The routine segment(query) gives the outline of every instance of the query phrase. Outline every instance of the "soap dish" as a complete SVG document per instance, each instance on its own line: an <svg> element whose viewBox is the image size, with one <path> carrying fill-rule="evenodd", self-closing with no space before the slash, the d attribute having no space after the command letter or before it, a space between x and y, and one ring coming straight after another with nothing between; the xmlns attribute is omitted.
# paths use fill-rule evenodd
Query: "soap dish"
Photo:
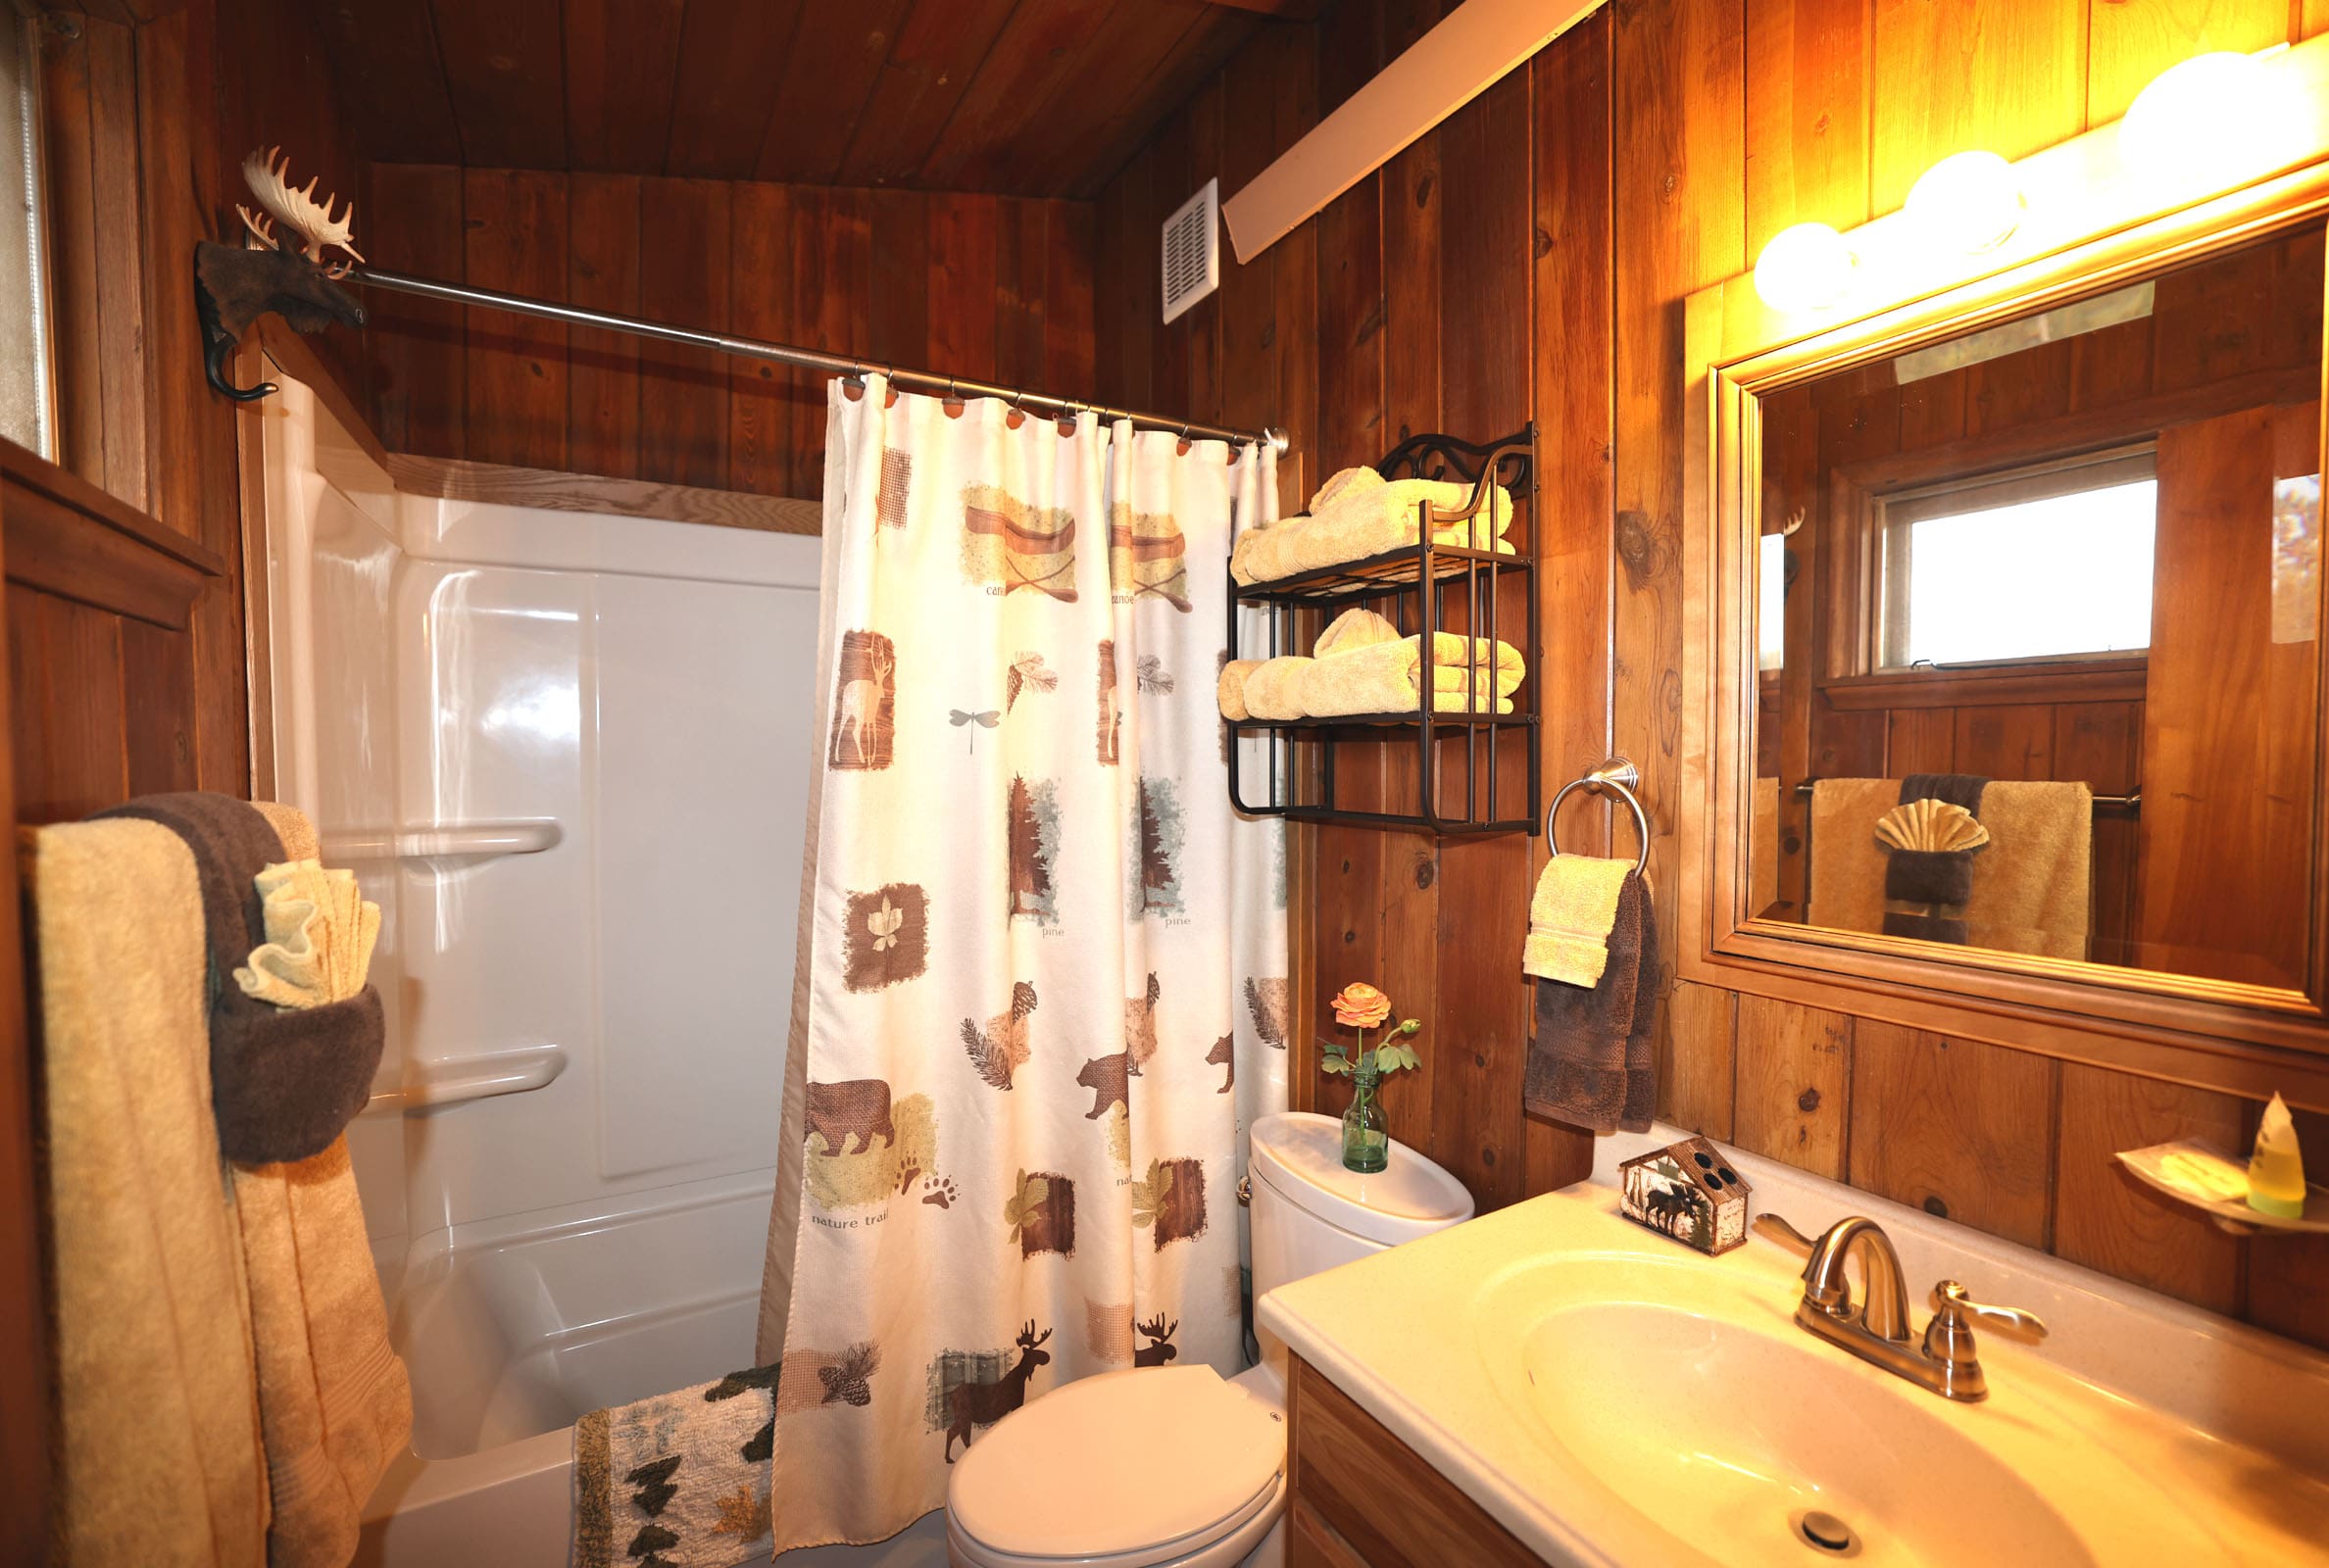
<svg viewBox="0 0 2329 1568"><path fill-rule="evenodd" d="M2179 1181L2168 1169L2170 1155L2227 1168L2245 1185L2246 1167L2220 1150L2198 1140L2183 1140L2117 1153L2115 1157L2141 1181L2180 1202L2207 1214L2222 1229L2237 1236L2264 1233L2329 1233L2329 1189L2308 1184L2304 1211L2300 1217L2277 1217L2250 1207L2243 1198L2216 1198Z"/></svg>

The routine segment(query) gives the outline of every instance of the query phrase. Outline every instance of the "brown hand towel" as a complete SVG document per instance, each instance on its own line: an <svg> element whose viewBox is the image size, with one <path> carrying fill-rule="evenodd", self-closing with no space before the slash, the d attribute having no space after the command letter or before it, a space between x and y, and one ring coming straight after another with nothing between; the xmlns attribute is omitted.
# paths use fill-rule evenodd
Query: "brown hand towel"
<svg viewBox="0 0 2329 1568"><path fill-rule="evenodd" d="M194 856L204 907L211 1029L211 1087L221 1149L229 1159L257 1164L303 1160L325 1151L366 1102L384 1043L384 1021L377 994L370 987L345 1001L306 1009L282 1009L245 995L230 976L266 939L263 903L254 879L267 865L286 858L279 836L249 804L223 795L190 792L148 796L98 815L154 821L177 834Z"/></svg>
<svg viewBox="0 0 2329 1568"><path fill-rule="evenodd" d="M1640 873L1627 873L1622 883L1608 945L1609 957L1599 980L1589 988L1541 979L1536 984L1536 1032L1527 1059L1523 1100L1528 1111L1605 1135L1619 1130L1646 1131L1654 1112L1656 1084L1653 1051L1657 1004L1657 937L1652 903Z"/></svg>
<svg viewBox="0 0 2329 1568"><path fill-rule="evenodd" d="M1964 945L1967 937L1962 908L1970 899L1974 849L1942 852L1893 849L1888 852L1885 878L1886 911L1881 922L1884 934ZM1978 819L1987 777L1961 774L1910 774L1902 782L1900 803L1931 799L1959 807Z"/></svg>

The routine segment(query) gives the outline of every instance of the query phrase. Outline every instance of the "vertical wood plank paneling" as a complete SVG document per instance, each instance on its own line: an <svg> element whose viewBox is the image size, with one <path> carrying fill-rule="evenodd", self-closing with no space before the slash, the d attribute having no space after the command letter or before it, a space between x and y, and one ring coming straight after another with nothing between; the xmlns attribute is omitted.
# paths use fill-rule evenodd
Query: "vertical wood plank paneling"
<svg viewBox="0 0 2329 1568"><path fill-rule="evenodd" d="M1319 470L1313 446L1319 421L1318 345L1315 329L1318 312L1318 221L1313 217L1273 246L1274 314L1271 344L1276 357L1276 399L1270 420L1294 433L1295 450L1279 459L1278 471L1281 511L1288 515L1307 507L1309 497L1331 470ZM1320 29L1311 25L1272 32L1281 66L1279 89L1272 108L1272 157L1283 156L1318 123Z"/></svg>
<svg viewBox="0 0 2329 1568"><path fill-rule="evenodd" d="M377 294L366 301L369 318L367 340L375 428L388 450L431 457L468 457L466 404L466 319L461 307L405 295ZM366 253L383 270L461 280L466 278L463 174L451 167L372 165L366 175L367 214L396 214L396 220L366 229Z"/></svg>
<svg viewBox="0 0 2329 1568"><path fill-rule="evenodd" d="M2056 1164L2054 1251L2067 1259L2224 1313L2239 1311L2244 1244L2136 1183L2113 1159L2114 1152L2191 1137L2230 1150L2241 1148L2242 1103L2233 1098L2072 1062L2061 1067Z"/></svg>
<svg viewBox="0 0 2329 1568"><path fill-rule="evenodd" d="M1678 982L1667 1002L1669 1024L1667 1043L1658 1059L1660 1117L1707 1136L1726 1140L1734 1136L1734 1057L1740 997L1729 989Z"/></svg>
<svg viewBox="0 0 2329 1568"><path fill-rule="evenodd" d="M801 187L796 193L796 211L802 221L795 256L795 326L809 341L846 355L866 352L868 340L870 221L867 192ZM812 396L797 403L792 495L822 494L827 385L820 379L811 380Z"/></svg>
<svg viewBox="0 0 2329 1568"><path fill-rule="evenodd" d="M1871 43L1871 217L1897 210L1916 178L1940 157L1980 148L2015 160L2085 129L2087 0L1875 0Z"/></svg>
<svg viewBox="0 0 2329 1568"><path fill-rule="evenodd" d="M1043 387L1061 396L1088 399L1097 397L1095 281L1097 213L1090 203L1054 201L1046 203L1045 299L1046 305Z"/></svg>
<svg viewBox="0 0 2329 1568"><path fill-rule="evenodd" d="M1847 230L1868 218L1868 0L1778 0L1757 8L1748 29L1745 84L1747 253L1752 258L1777 232L1798 222L1818 221Z"/></svg>
<svg viewBox="0 0 2329 1568"><path fill-rule="evenodd" d="M2247 1280L2247 1317L2256 1325L2320 1348L2329 1348L2329 1237L2314 1235L2282 1238L2250 1245ZM2329 1170L2329 1115L2301 1111L2294 1115L2306 1171L2313 1173ZM2252 1139L2255 1112L2253 1106L2244 1126L2243 1148Z"/></svg>
<svg viewBox="0 0 2329 1568"><path fill-rule="evenodd" d="M796 341L794 267L796 229L789 186L744 181L733 188L730 207L730 314L739 334L774 342ZM790 454L797 406L813 396L810 377L767 362L734 361L728 366L729 486L748 492L800 496L813 494L795 487Z"/></svg>
<svg viewBox="0 0 2329 1568"><path fill-rule="evenodd" d="M1186 356L1187 413L1210 423L1224 419L1224 388L1234 387L1248 419L1264 420L1275 390L1265 369L1272 316L1271 280L1281 253L1276 247L1252 263L1240 263L1220 232L1220 287L1191 306L1174 329ZM1222 199L1241 187L1269 163L1272 99L1280 89L1267 76L1275 62L1266 50L1244 50L1180 111L1189 130L1189 186L1192 191L1216 178Z"/></svg>
<svg viewBox="0 0 2329 1568"><path fill-rule="evenodd" d="M2049 1243L2058 1064L2048 1058L1976 1042L1958 1041L1863 1018L1854 1025L1848 1178L1853 1185L2043 1250Z"/></svg>
<svg viewBox="0 0 2329 1568"><path fill-rule="evenodd" d="M661 174L679 78L678 66L684 0L562 0L566 143L572 170L636 174Z"/></svg>
<svg viewBox="0 0 2329 1568"><path fill-rule="evenodd" d="M635 478L640 470L642 406L638 340L626 334L571 328L569 350L569 459L575 471ZM636 176L574 174L570 183L569 297L575 305L624 315L641 313L641 182Z"/></svg>
<svg viewBox="0 0 2329 1568"><path fill-rule="evenodd" d="M1009 385L1039 385L1044 366L1045 280L1047 260L1046 217L1043 203L1014 198L997 202L994 313L998 376Z"/></svg>
<svg viewBox="0 0 2329 1568"><path fill-rule="evenodd" d="M135 619L119 619L124 711L124 788L128 796L195 789L201 784L196 763L196 671L183 636Z"/></svg>
<svg viewBox="0 0 2329 1568"><path fill-rule="evenodd" d="M2199 53L2214 51L2252 52L2291 38L2292 7L2284 0L2210 0L2197 5L2190 0L2111 0L2090 6L2086 108L2087 124L2098 125L2122 116L2139 91L2166 68Z"/></svg>
<svg viewBox="0 0 2329 1568"><path fill-rule="evenodd" d="M652 178L642 182L640 194L640 299L645 316L716 332L728 330L731 238L730 184L719 181ZM643 478L713 488L728 485L728 363L715 351L642 341L640 357L643 395L654 412L652 422L643 428L638 471Z"/></svg>
<svg viewBox="0 0 2329 1568"><path fill-rule="evenodd" d="M466 326L465 380L469 458L531 467L562 469L567 464L567 330L563 326L488 311L470 310ZM568 255L567 191L564 176L525 171L469 171L463 175L467 280L474 286L539 297L553 295L564 286Z"/></svg>
<svg viewBox="0 0 2329 1568"><path fill-rule="evenodd" d="M929 364L930 315L930 226L927 201L917 192L878 190L870 194L869 245L871 257L869 353L879 363L919 368Z"/></svg>
<svg viewBox="0 0 2329 1568"><path fill-rule="evenodd" d="M931 368L969 378L992 379L997 375L996 237L998 197L949 194L931 198L929 260Z"/></svg>
<svg viewBox="0 0 2329 1568"><path fill-rule="evenodd" d="M1848 1015L1766 998L1741 995L1737 1006L1733 1137L1740 1147L1841 1181L1847 1173L1853 1021Z"/></svg>

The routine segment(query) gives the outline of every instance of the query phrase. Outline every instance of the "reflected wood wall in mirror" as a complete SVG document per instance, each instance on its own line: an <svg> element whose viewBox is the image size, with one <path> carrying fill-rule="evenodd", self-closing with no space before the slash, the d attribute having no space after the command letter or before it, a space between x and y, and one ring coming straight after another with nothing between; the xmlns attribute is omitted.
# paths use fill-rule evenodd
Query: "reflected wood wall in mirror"
<svg viewBox="0 0 2329 1568"><path fill-rule="evenodd" d="M1761 400L1755 807L1748 849L1749 913L1767 919L2304 991L2309 938L2308 858L2318 735L2322 231L2310 224L2104 294L1781 389Z"/></svg>
<svg viewBox="0 0 2329 1568"><path fill-rule="evenodd" d="M1832 324L1775 316L1739 277L1691 297L1685 315L1695 391L1684 552L1685 620L1677 969L1681 979L1824 1007L1924 1030L2329 1109L2329 880L2321 522L2324 219L2329 213L2329 127L2311 158L2237 191L1966 263L1964 275ZM2107 134L2092 132L2036 159L2108 158ZM2301 62L2329 85L2329 50Z"/></svg>

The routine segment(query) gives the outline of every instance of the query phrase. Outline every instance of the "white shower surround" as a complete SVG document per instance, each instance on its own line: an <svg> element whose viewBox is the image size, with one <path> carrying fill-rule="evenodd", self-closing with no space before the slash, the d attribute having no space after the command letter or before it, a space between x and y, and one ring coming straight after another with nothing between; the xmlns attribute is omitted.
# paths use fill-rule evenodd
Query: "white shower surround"
<svg viewBox="0 0 2329 1568"><path fill-rule="evenodd" d="M680 1387L749 1364L773 1161L807 787L819 547L816 538L402 495L303 386L288 379L264 410L274 795L310 811L333 859L354 866L385 917L373 973L387 1007L391 1047L349 1141L399 1348L414 1377L415 1441L371 1501L359 1563L543 1568L566 1562L572 1421L590 1409ZM893 1544L897 1562L937 1561L934 1527Z"/></svg>

